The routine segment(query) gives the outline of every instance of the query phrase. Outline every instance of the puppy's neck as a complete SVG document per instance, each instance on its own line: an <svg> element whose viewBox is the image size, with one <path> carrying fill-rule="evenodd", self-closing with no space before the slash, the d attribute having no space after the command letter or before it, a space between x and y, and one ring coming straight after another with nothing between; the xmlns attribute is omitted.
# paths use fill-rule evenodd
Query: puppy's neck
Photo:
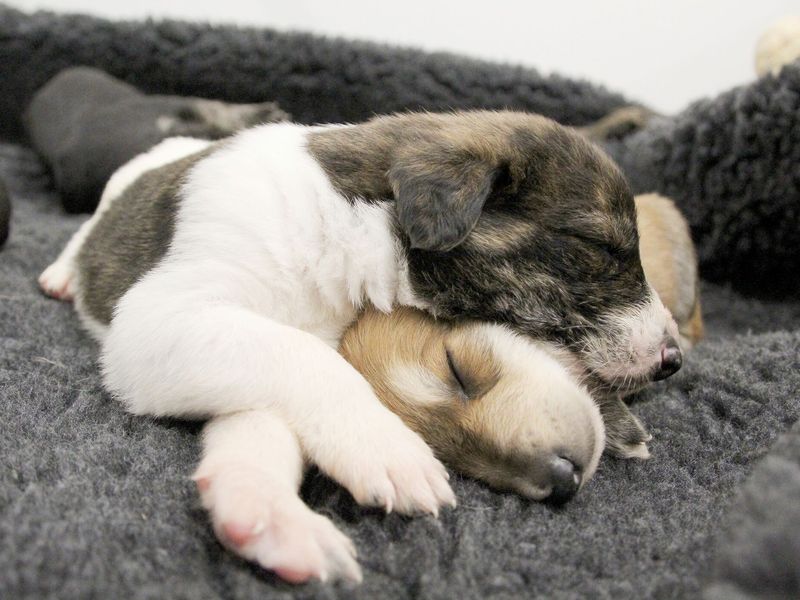
<svg viewBox="0 0 800 600"><path fill-rule="evenodd" d="M282 239L294 256L302 256L302 269L311 276L320 300L341 317L369 303L382 311L389 311L397 304L425 308L424 304L415 298L411 288L405 248L399 239L395 205L388 190L372 198L346 195L313 149L313 136L320 132L345 132L351 129L345 126L306 127L288 124L266 126L240 136L236 144L247 148L247 155L257 155L270 170L272 182L287 194L296 189L304 190L303 194L293 196L289 212L301 229L297 235L285 235L292 230L269 232L270 240ZM340 152L346 156L351 149L342 145Z"/></svg>

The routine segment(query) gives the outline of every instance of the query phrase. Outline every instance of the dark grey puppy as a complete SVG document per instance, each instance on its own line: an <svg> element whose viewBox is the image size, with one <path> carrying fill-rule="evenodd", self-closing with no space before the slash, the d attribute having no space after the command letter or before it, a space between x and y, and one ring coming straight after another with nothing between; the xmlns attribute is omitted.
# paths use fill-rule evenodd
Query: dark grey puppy
<svg viewBox="0 0 800 600"><path fill-rule="evenodd" d="M63 70L38 91L27 109L24 120L27 133L34 147L50 166L65 209L70 212L90 212L94 210L106 183L115 170L131 159L167 137L188 136L210 139L222 138L250 125L287 120L290 116L272 102L252 104L233 104L197 98L162 95L146 95L134 87L99 70L87 67L77 67Z"/></svg>

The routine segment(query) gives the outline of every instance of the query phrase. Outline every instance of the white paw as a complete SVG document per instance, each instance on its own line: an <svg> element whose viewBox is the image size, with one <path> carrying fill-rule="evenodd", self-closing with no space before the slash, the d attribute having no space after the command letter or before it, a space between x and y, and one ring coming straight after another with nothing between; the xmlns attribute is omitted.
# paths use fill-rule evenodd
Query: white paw
<svg viewBox="0 0 800 600"><path fill-rule="evenodd" d="M278 487L259 470L244 464L215 465L213 473L206 471L202 464L194 476L205 508L209 511L215 533L222 543L240 556L276 573L281 578L292 583L300 583L313 579L321 580L344 579L360 582L362 575L356 560L356 551L352 542L327 519L308 508L292 489Z"/></svg>
<svg viewBox="0 0 800 600"><path fill-rule="evenodd" d="M54 298L65 301L70 301L74 299L74 290L72 285L74 272L73 264L69 261L57 260L45 269L39 277L38 282L40 287L45 294Z"/></svg>
<svg viewBox="0 0 800 600"><path fill-rule="evenodd" d="M434 456L432 451L418 435L404 425L400 419L392 415L381 427L373 423L369 429L355 433L338 445L333 455L317 461L319 466L348 490L359 504L384 508L387 512L396 511L402 514L410 515L423 513L438 516L439 508L445 506L456 507L456 498L448 482L449 476L446 469Z"/></svg>

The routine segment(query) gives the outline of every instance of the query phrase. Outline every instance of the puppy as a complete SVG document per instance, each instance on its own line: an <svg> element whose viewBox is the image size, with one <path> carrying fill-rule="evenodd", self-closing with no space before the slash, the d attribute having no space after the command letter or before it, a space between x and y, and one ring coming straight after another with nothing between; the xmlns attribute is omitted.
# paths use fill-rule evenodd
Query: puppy
<svg viewBox="0 0 800 600"><path fill-rule="evenodd" d="M569 499L580 486L558 478L560 470L545 467L565 456L581 467L581 486L591 479L599 457L596 445L602 431L594 418L599 408L604 423L606 452L622 458L647 458L649 435L619 396L595 393L593 403L584 384L585 371L570 354L550 343L522 339L500 326L474 322L456 323L439 321L416 309L398 309L387 315L369 307L343 337L340 351L368 380L382 402L397 414L433 448L437 457L453 468L499 489L512 490L532 499ZM697 280L697 262L686 222L670 200L654 193L635 197L640 238L639 247L645 275L676 318L686 350L703 337Z"/></svg>
<svg viewBox="0 0 800 600"><path fill-rule="evenodd" d="M383 116L361 125L314 127L286 124L258 126L219 143L182 138L169 139L120 169L109 181L97 212L41 277L42 289L73 297L81 319L102 345L101 362L106 385L132 413L208 419L204 456L195 475L219 537L242 555L292 581L337 575L358 577L351 545L328 521L310 511L296 495L305 461L312 462L351 492L357 502L406 513L433 513L456 502L443 468L424 441L378 400L368 382L336 351L343 333L367 301L384 312L396 305L416 307L441 318L496 322L531 339L555 341L573 351L602 385L621 392L673 374L680 365L677 326L643 275L638 249L635 207L628 186L613 162L581 136L541 117L509 111ZM558 463L579 480L578 466L568 460Z"/></svg>
<svg viewBox="0 0 800 600"><path fill-rule="evenodd" d="M289 120L289 115L272 102L253 104L232 104L200 98L144 94L133 86L98 69L82 66L64 69L47 82L33 97L24 115L25 128L33 147L46 159L65 208L70 212L90 212L95 209L106 183L114 172L131 159L168 137L189 136L216 139L228 136L245 127L262 123Z"/></svg>
<svg viewBox="0 0 800 600"><path fill-rule="evenodd" d="M635 197L635 201L640 239L640 254L646 277L676 321L680 335L679 340L682 350L687 351L703 338L704 330L699 296L697 258L687 222L671 200L657 194L644 194Z"/></svg>
<svg viewBox="0 0 800 600"><path fill-rule="evenodd" d="M499 489L513 491L531 499L561 503L571 498L593 475L605 443L604 427L598 406L566 365L570 359L556 345L524 338L499 325L476 322L447 322L435 319L420 310L403 307L388 314L369 307L345 334L339 351L369 381L380 400L433 448L437 458L459 471Z"/></svg>

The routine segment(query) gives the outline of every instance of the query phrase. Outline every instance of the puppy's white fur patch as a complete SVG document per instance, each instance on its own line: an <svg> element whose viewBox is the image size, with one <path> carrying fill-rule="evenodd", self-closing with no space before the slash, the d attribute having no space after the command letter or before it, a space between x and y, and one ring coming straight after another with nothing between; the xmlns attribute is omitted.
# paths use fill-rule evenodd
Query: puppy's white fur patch
<svg viewBox="0 0 800 600"><path fill-rule="evenodd" d="M435 374L423 365L394 364L389 367L387 383L391 386L392 390L397 396L410 404L429 404L433 405L452 401L452 389Z"/></svg>
<svg viewBox="0 0 800 600"><path fill-rule="evenodd" d="M592 477L599 463L605 444L605 427L598 407L585 387L579 384L559 358L561 352L544 342L537 342L518 335L504 326L487 324L485 333L497 355L503 371L503 377L513 381L513 388L517 390L515 397L525 398L526 407L519 410L519 414L527 416L525 423L507 427L510 431L519 430L521 424L534 433L528 436L535 439L544 432L549 435L561 428L570 428L574 418L588 419L593 433L594 445L589 462L585 465L582 486ZM507 440L511 453L519 442L519 437L510 436Z"/></svg>
<svg viewBox="0 0 800 600"><path fill-rule="evenodd" d="M650 286L650 301L635 309L609 313L599 319L601 334L586 338L584 349L588 368L607 382L612 382L622 390L630 385L642 385L647 382L649 374L661 363L661 346L665 338L665 334L677 339L679 335L676 323L654 289Z"/></svg>

